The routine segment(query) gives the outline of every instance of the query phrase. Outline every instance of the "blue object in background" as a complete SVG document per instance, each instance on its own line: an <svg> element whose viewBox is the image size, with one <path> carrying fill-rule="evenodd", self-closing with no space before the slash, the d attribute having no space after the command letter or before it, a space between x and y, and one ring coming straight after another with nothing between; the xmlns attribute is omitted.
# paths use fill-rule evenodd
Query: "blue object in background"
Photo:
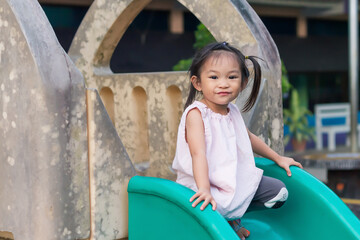
<svg viewBox="0 0 360 240"><path fill-rule="evenodd" d="M324 119L323 122L324 125L341 125L345 124L345 118L340 117L338 118ZM336 134L336 142L340 144L341 145L345 145L346 143L346 139L347 135L346 133ZM316 127L315 120L315 115L311 115L313 116L307 116L308 124L311 127ZM306 148L309 149L314 149L315 147L315 141L311 140L307 142L307 144ZM290 140L285 147L285 151L293 151L292 144L291 146ZM284 136L290 135L289 131L289 127L288 126L284 124ZM323 135L323 145L327 147L328 141L328 137L327 135ZM358 124L360 124L360 110L358 113Z"/></svg>

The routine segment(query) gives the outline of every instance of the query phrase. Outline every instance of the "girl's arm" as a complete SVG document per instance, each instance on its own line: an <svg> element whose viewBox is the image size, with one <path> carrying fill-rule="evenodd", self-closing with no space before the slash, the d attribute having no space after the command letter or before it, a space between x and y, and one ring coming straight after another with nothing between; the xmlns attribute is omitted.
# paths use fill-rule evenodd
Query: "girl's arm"
<svg viewBox="0 0 360 240"><path fill-rule="evenodd" d="M198 192L191 197L190 202L193 202L192 206L195 207L202 201L205 201L200 208L202 211L210 202L212 205L212 209L215 210L216 208L216 203L210 192L210 185L208 173L208 166L206 156L205 136L205 132L203 122L200 111L196 108L189 111L186 120L185 136L188 143L192 159L193 171L194 177L198 188Z"/></svg>
<svg viewBox="0 0 360 240"><path fill-rule="evenodd" d="M248 132L252 147L254 152L264 157L272 160L286 171L288 176L291 176L291 172L289 167L292 165L297 166L301 168L303 168L301 164L297 162L292 158L287 157L279 155L274 151L257 136L252 133L248 130L247 129Z"/></svg>

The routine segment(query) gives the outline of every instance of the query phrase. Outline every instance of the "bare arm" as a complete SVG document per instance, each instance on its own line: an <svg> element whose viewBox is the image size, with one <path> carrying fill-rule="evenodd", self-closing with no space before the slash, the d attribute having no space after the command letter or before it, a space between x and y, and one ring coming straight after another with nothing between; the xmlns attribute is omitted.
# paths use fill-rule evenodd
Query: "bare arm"
<svg viewBox="0 0 360 240"><path fill-rule="evenodd" d="M192 206L195 207L202 201L205 201L200 208L202 211L211 202L214 211L216 208L216 203L211 194L210 189L210 185L208 173L208 166L206 156L205 136L205 132L203 123L200 111L196 108L188 112L186 120L186 139L188 143L192 159L193 171L194 177L198 188L198 192L191 197L190 202L193 202Z"/></svg>
<svg viewBox="0 0 360 240"><path fill-rule="evenodd" d="M254 152L264 157L272 160L286 171L288 176L291 176L290 166L292 165L297 166L301 168L303 168L301 164L297 162L292 158L287 157L279 155L274 151L257 136L252 133L248 130L248 132L252 147Z"/></svg>

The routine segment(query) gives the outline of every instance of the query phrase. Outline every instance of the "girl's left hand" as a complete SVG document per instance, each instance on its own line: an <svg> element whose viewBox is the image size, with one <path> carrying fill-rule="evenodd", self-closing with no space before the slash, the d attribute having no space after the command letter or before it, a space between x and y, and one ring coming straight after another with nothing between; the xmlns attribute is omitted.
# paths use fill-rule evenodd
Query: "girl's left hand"
<svg viewBox="0 0 360 240"><path fill-rule="evenodd" d="M287 157L283 156L279 156L279 158L275 160L277 164L284 169L289 177L291 176L290 166L296 166L302 169L303 169L302 164L296 161L292 158Z"/></svg>

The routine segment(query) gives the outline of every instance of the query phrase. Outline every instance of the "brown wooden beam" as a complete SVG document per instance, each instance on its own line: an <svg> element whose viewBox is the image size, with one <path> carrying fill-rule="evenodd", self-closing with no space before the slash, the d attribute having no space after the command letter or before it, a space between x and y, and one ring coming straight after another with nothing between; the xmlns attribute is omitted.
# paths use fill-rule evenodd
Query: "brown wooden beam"
<svg viewBox="0 0 360 240"><path fill-rule="evenodd" d="M92 4L93 0L38 0L40 4L44 4L59 5L66 5L83 6L90 6Z"/></svg>
<svg viewBox="0 0 360 240"><path fill-rule="evenodd" d="M301 15L301 9L297 8L281 7L265 6L261 5L251 5L252 7L259 16L279 17L293 17L295 18Z"/></svg>
<svg viewBox="0 0 360 240"><path fill-rule="evenodd" d="M303 9L299 8L289 7L277 7L273 6L255 5L251 5L252 7L255 11L260 17L291 17L295 18L302 17L306 17L303 13ZM337 15L323 15L307 17L309 19L318 19L337 20L342 21L347 20L347 16L344 14L341 14Z"/></svg>
<svg viewBox="0 0 360 240"><path fill-rule="evenodd" d="M154 10L166 11L177 10L188 11L188 10L175 0L154 0L148 4L145 8L145 9ZM42 4L63 5L69 5L86 6L90 6L93 2L95 0L37 0Z"/></svg>
<svg viewBox="0 0 360 240"><path fill-rule="evenodd" d="M297 18L302 15L303 9L298 7L280 6L275 6L259 4L254 3L257 1L249 1L251 6L253 7L255 11L259 16L280 17L292 17ZM175 0L153 0L151 3L144 8L148 10L166 11L177 10L181 10L184 12L189 11ZM90 6L94 0L38 0L40 4L62 5L85 6ZM319 18L333 20L346 20L347 16L343 14L339 15L321 16L312 16L307 18Z"/></svg>
<svg viewBox="0 0 360 240"><path fill-rule="evenodd" d="M308 34L307 19L303 16L299 16L297 19L297 26L296 33L297 37L302 38L306 38Z"/></svg>
<svg viewBox="0 0 360 240"><path fill-rule="evenodd" d="M170 10L169 22L169 26L170 32L176 34L180 34L184 33L184 15L182 10L172 10L171 12Z"/></svg>

